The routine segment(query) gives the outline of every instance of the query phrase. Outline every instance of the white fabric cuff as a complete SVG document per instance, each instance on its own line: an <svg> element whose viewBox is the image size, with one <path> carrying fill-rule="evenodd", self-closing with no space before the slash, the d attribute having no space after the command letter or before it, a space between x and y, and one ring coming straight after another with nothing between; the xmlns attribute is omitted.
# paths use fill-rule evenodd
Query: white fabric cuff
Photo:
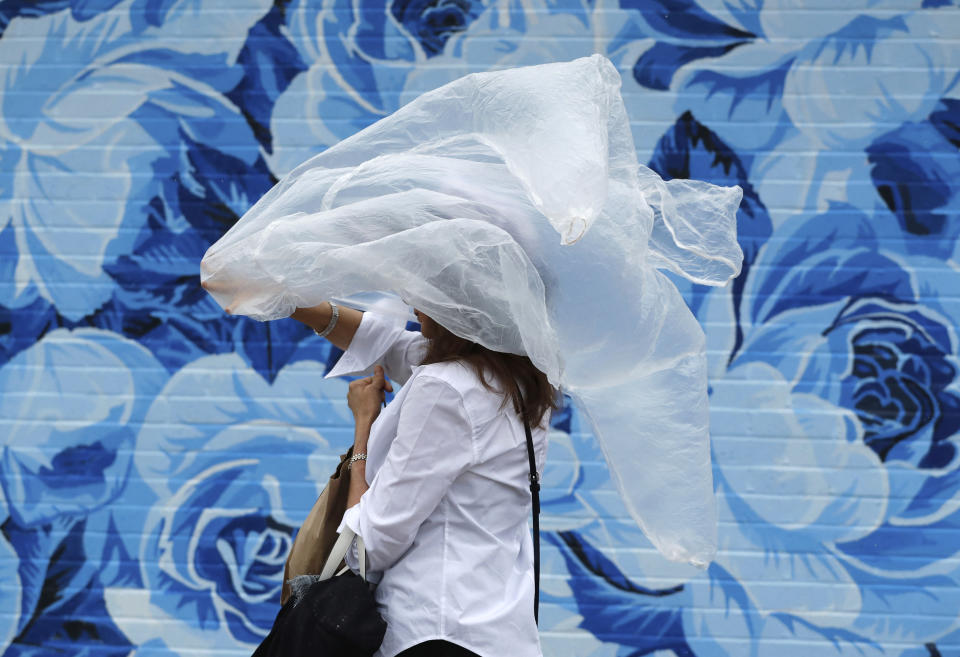
<svg viewBox="0 0 960 657"><path fill-rule="evenodd" d="M360 324L348 348L343 354L335 366L327 373L325 378L349 375L357 376L369 373L377 362L381 360L387 351L396 341L398 337L405 329L405 324L370 311L365 311L362 316Z"/></svg>
<svg viewBox="0 0 960 657"><path fill-rule="evenodd" d="M359 524L360 505L356 504L346 510L336 532L342 533L345 527L351 529L355 534L360 535Z"/></svg>

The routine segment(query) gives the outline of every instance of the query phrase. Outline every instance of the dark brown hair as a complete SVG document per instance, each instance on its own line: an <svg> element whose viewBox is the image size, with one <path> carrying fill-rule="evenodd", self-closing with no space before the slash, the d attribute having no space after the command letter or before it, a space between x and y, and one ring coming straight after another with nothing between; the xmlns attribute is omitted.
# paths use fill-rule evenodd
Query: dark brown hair
<svg viewBox="0 0 960 657"><path fill-rule="evenodd" d="M452 361L462 361L472 366L481 382L488 390L495 391L494 382L504 391L504 406L510 399L515 410L521 417L526 417L532 427L541 425L548 411L559 409L559 394L549 383L545 374L535 367L527 356L497 352L455 335L435 322L434 337L428 340L428 348L422 364L427 364Z"/></svg>

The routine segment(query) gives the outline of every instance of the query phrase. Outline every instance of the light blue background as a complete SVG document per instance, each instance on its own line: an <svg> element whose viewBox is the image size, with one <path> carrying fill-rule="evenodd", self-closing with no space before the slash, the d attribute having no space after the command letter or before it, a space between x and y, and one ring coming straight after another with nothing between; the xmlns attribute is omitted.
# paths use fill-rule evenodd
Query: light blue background
<svg viewBox="0 0 960 657"><path fill-rule="evenodd" d="M666 177L691 177L745 188L738 233L746 255L743 275L723 290L679 284L709 338L715 484L720 504L720 554L706 572L663 561L626 516L588 429L570 408L555 416L544 494L542 638L547 656L960 656L960 387L957 332L960 321L960 11L950 0L570 0L123 0L4 0L0 5L0 604L0 640L6 655L249 655L277 610L283 563L293 536L337 457L352 442L344 381L321 378L338 354L290 319L267 324L227 317L199 287L199 261L206 248L290 168L430 89L472 71L564 60L600 51L619 67L639 158Z"/></svg>

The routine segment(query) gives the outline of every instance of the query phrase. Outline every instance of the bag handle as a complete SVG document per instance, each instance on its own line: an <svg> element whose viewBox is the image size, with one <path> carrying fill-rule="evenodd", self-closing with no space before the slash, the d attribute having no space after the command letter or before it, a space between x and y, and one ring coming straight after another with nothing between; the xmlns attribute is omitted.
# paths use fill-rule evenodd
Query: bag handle
<svg viewBox="0 0 960 657"><path fill-rule="evenodd" d="M346 554L355 537L357 544L360 576L366 582L366 572L365 549L362 537L356 535L354 531L348 527L344 527L343 531L339 535L326 561L319 577L320 581L329 579L336 574L336 570L339 565L345 558Z"/></svg>
<svg viewBox="0 0 960 657"><path fill-rule="evenodd" d="M540 542L539 521L540 507L539 494L540 488L539 477L536 466L535 452L531 430L525 411L522 407L520 414L524 424L529 465L529 473L530 489L532 497L532 519L534 539L533 541L534 557L535 585L534 612L535 621L538 625L540 568ZM519 384L515 381L516 389L523 405L523 398Z"/></svg>

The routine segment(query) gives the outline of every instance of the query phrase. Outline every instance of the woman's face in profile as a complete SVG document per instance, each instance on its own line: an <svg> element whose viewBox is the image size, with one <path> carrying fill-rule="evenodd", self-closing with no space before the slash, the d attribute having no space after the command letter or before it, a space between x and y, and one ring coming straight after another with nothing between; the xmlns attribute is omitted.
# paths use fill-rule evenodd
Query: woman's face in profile
<svg viewBox="0 0 960 657"><path fill-rule="evenodd" d="M428 316L416 309L413 310L421 326L421 332L424 337L428 339L433 339L436 335L436 323Z"/></svg>

